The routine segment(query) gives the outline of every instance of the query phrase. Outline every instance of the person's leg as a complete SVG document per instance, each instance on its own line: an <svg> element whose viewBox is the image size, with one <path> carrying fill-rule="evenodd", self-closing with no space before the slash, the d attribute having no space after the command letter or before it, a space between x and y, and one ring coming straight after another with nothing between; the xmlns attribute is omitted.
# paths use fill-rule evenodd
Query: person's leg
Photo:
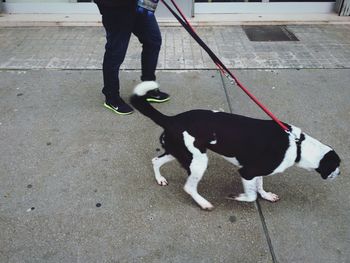
<svg viewBox="0 0 350 263"><path fill-rule="evenodd" d="M141 64L142 70L141 81L155 81L156 79L155 73L158 61L158 58L162 42L160 30L157 22L155 16L148 16L144 14L137 14L134 27L133 32L138 38L142 45ZM165 93L158 90L150 91L148 101L153 102L163 102L169 100L169 95Z"/></svg>
<svg viewBox="0 0 350 263"><path fill-rule="evenodd" d="M135 16L134 12L129 7L123 8L124 7L119 8L100 8L102 16L102 22L106 32L106 38L107 42L105 46L105 52L103 62L103 75L104 85L102 92L106 98L105 106L117 113L124 114L132 113L132 108L123 101L120 97L119 91L120 87L119 80L119 69L124 60L129 43Z"/></svg>
<svg viewBox="0 0 350 263"><path fill-rule="evenodd" d="M139 40L142 44L142 48L141 61L142 70L141 81L152 81L156 80L155 71L157 66L159 54L162 42L161 35L158 24L154 15L150 16L143 14L137 14L134 28L133 29L133 33L137 36Z"/></svg>

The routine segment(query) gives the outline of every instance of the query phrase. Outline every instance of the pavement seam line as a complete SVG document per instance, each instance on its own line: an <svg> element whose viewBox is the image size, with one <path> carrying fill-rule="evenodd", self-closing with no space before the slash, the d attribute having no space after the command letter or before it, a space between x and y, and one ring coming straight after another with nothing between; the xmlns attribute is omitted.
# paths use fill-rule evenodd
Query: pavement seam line
<svg viewBox="0 0 350 263"><path fill-rule="evenodd" d="M272 242L268 229L263 212L261 206L258 199L255 202L257 210L259 214L260 219L263 229L265 236L269 249L272 258L272 262L274 263L278 263L274 250Z"/></svg>
<svg viewBox="0 0 350 263"><path fill-rule="evenodd" d="M234 70L238 71L247 70L260 70L264 71L279 70L333 70L346 70L350 69L350 67L293 67L286 67L282 68L270 67L258 67L254 68L253 67L249 68L235 68ZM93 68L75 67L77 68L69 67L65 68L61 67L54 68L40 67L1 67L0 65L0 70L5 71L19 71L24 70L28 71L33 70L33 71L42 70L53 70L60 71L58 70L67 71L79 71L81 70L102 71L102 68ZM161 68L157 69L157 72L168 71L192 71L217 70L215 67L211 68L192 68ZM120 71L141 71L141 68L121 68ZM227 69L232 70L232 67Z"/></svg>
<svg viewBox="0 0 350 263"><path fill-rule="evenodd" d="M274 263L278 263L274 250L270 235L268 229L265 219L262 209L258 200L257 200L253 203L255 203L255 206L260 218L260 220L263 230L268 247L271 255L272 261ZM228 89L226 83L225 85L225 80L222 74L218 71L220 75L222 83L222 86L224 90L225 94L230 113L233 113L233 108L229 98ZM235 85L230 83L230 85Z"/></svg>
<svg viewBox="0 0 350 263"><path fill-rule="evenodd" d="M232 105L229 98L228 92L226 87L224 78L222 74L217 70L217 71L221 78L222 84L222 86L224 90L226 99L229 109L230 113L233 113L233 110Z"/></svg>

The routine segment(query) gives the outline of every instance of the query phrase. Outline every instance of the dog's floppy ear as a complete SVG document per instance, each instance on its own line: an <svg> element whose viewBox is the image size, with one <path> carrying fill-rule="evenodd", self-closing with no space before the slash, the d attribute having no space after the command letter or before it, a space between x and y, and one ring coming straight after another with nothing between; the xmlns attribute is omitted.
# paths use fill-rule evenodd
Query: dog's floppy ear
<svg viewBox="0 0 350 263"><path fill-rule="evenodd" d="M325 179L327 179L330 174L337 168L339 167L341 161L339 157L335 152L333 149L326 154L324 156L321 160L318 168L314 169L319 173L320 173L322 178Z"/></svg>

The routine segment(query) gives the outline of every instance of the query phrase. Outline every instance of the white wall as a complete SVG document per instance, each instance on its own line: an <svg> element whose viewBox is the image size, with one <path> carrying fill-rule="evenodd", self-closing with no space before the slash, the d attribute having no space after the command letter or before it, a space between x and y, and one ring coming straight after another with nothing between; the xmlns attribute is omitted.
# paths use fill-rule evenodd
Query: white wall
<svg viewBox="0 0 350 263"><path fill-rule="evenodd" d="M76 2L78 1L66 0L6 0L6 3L63 3Z"/></svg>
<svg viewBox="0 0 350 263"><path fill-rule="evenodd" d="M12 13L47 14L99 14L96 4L92 3L76 3L76 0L7 0L6 3L3 3L3 8L5 13ZM176 3L183 11L186 16L190 17L192 13L192 0L177 0ZM172 17L171 14L161 2L157 9L157 17ZM110 0L113 1L119 1L117 0Z"/></svg>

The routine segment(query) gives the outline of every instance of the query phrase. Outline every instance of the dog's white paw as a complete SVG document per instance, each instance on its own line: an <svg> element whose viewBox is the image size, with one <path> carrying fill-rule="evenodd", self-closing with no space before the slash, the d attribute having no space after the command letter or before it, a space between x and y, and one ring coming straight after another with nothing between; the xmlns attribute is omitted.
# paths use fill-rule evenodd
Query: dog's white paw
<svg viewBox="0 0 350 263"><path fill-rule="evenodd" d="M262 198L271 202L277 202L279 199L278 195L275 194L270 192L266 192L262 194L260 194Z"/></svg>
<svg viewBox="0 0 350 263"><path fill-rule="evenodd" d="M207 211L211 211L215 208L214 207L211 203L207 201L208 202L205 202L201 204L200 205L202 209Z"/></svg>
<svg viewBox="0 0 350 263"><path fill-rule="evenodd" d="M256 196L249 196L243 193L238 196L234 198L237 201L248 202L252 202L256 200Z"/></svg>
<svg viewBox="0 0 350 263"><path fill-rule="evenodd" d="M157 182L160 186L164 186L168 185L168 183L166 179L162 176L158 178L157 177Z"/></svg>

